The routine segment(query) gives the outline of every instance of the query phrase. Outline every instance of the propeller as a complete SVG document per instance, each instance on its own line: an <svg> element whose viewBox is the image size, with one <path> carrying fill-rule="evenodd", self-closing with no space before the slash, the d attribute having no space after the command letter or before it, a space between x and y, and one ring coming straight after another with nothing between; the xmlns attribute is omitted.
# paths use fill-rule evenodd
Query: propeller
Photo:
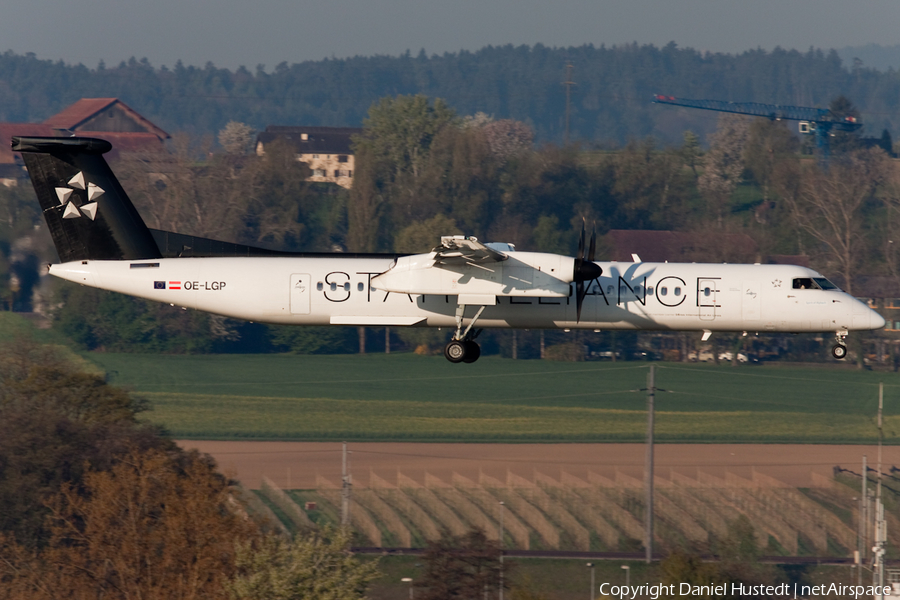
<svg viewBox="0 0 900 600"><path fill-rule="evenodd" d="M583 302L587 292L585 282L589 282L600 277L603 271L594 261L596 246L596 232L593 228L587 253L585 255L585 223L583 220L578 250L574 266L574 275L573 279L576 284L576 322L580 322Z"/></svg>

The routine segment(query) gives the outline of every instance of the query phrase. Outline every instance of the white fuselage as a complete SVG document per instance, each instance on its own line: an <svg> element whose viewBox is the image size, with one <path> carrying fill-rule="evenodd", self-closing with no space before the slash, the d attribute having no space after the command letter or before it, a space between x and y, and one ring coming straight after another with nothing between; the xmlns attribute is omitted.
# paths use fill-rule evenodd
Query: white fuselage
<svg viewBox="0 0 900 600"><path fill-rule="evenodd" d="M754 265L598 262L604 275L588 284L581 320L577 322L574 292L567 297L497 296L496 303L487 306L478 321L478 327L743 331L834 332L882 328L883 318L855 298L839 290L793 289L793 279L822 276L807 268L783 265ZM373 289L372 278L390 269L394 259L334 257L175 258L132 261L78 261L50 266L51 275L89 286L255 322L302 325L411 326L454 327L457 296L449 287L444 294L392 293ZM474 315L476 307L467 308L466 321Z"/></svg>

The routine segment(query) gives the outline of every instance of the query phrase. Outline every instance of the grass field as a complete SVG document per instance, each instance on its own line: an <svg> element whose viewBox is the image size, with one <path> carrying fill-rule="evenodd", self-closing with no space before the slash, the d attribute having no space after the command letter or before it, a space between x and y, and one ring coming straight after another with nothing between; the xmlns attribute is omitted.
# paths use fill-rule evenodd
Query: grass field
<svg viewBox="0 0 900 600"><path fill-rule="evenodd" d="M152 403L146 418L166 426L175 437L201 439L473 441L639 441L645 436L647 363L558 363L543 361L518 361L487 357L472 365L452 365L440 357L423 357L409 354L318 356L269 355L162 356L161 355L90 354L114 383L130 387ZM656 385L663 390L656 395L656 430L659 441L706 441L852 443L877 441L875 422L878 381L885 382L885 440L892 444L900 441L900 381L895 374L839 368L657 364Z"/></svg>

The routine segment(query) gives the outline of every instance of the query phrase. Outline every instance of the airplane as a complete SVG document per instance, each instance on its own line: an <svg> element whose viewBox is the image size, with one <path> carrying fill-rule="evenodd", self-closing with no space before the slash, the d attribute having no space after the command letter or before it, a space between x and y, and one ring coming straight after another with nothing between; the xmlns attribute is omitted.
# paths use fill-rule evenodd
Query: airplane
<svg viewBox="0 0 900 600"><path fill-rule="evenodd" d="M595 262L596 235L586 247L583 227L577 257L515 250L512 244L481 242L471 236L444 236L431 252L419 254L288 253L147 228L102 155L113 148L108 141L92 138L12 137L12 150L21 152L61 262L47 266L51 275L84 285L245 320L271 324L448 328L454 331L443 353L453 363L473 363L481 355L476 339L482 328L697 331L705 342L713 332L830 332L836 336L831 352L835 359L845 358L848 332L882 328L886 322L880 315L812 269L794 265L648 263L633 254L633 262Z"/></svg>

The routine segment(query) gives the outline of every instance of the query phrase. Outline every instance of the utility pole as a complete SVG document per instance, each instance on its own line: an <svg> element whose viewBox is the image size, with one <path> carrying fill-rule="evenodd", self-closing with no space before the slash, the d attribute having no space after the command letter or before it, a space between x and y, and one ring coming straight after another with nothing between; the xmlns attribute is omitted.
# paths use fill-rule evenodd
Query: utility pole
<svg viewBox="0 0 900 600"><path fill-rule="evenodd" d="M499 593L499 600L504 600L504 509L505 503L502 501L499 502L500 510L500 533L499 538L500 552Z"/></svg>
<svg viewBox="0 0 900 600"><path fill-rule="evenodd" d="M880 600L884 600L884 562L885 544L887 540L887 526L884 516L884 506L882 502L882 454L883 432L883 383L879 383L878 430L879 434L878 445L878 478L875 511L875 525L873 555L875 570L873 574L873 585L877 586L878 593L876 597Z"/></svg>
<svg viewBox="0 0 900 600"><path fill-rule="evenodd" d="M564 146L568 146L569 142L570 124L570 111L571 89L572 86L576 85L571 76L573 65L570 61L566 66L566 79L563 83L566 87L565 125Z"/></svg>
<svg viewBox="0 0 900 600"><path fill-rule="evenodd" d="M385 327L385 352L386 354L390 354L391 350L390 345L390 329L389 327Z"/></svg>
<svg viewBox="0 0 900 600"><path fill-rule="evenodd" d="M864 455L862 461L861 493L860 502L860 522L858 576L858 585L861 585L862 571L862 566L867 562L868 548L868 517L867 510L868 504L867 473L867 456Z"/></svg>
<svg viewBox="0 0 900 600"><path fill-rule="evenodd" d="M351 478L348 472L348 460L347 443L343 441L342 448L342 478L341 501L341 524L344 528L349 527L350 513L351 482Z"/></svg>
<svg viewBox="0 0 900 600"><path fill-rule="evenodd" d="M653 544L653 511L654 443L654 413L655 387L655 365L651 364L649 370L647 387L648 397L647 443L646 452L645 477L646 504L645 519L645 559L648 564L652 562Z"/></svg>

